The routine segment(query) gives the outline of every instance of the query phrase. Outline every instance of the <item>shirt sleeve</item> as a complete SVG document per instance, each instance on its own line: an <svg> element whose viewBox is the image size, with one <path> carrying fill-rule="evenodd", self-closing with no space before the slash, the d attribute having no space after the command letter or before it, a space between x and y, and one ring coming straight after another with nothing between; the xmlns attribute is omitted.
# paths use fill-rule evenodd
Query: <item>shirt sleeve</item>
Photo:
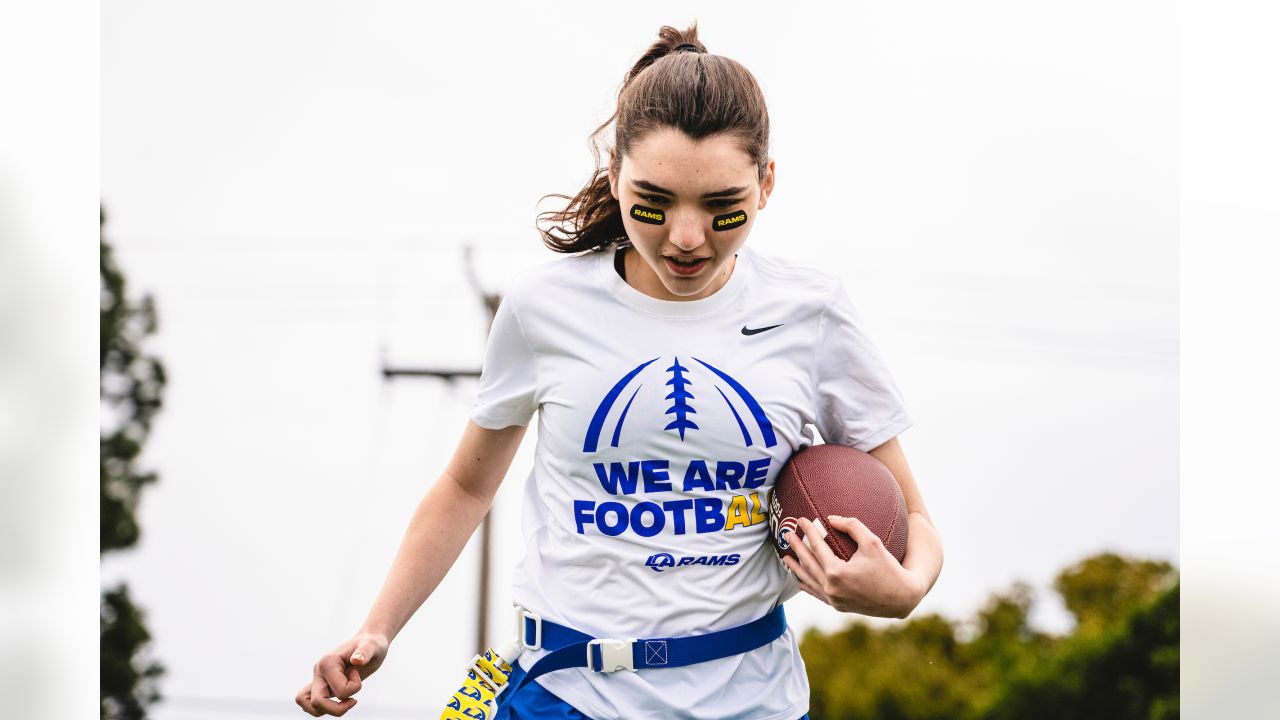
<svg viewBox="0 0 1280 720"><path fill-rule="evenodd" d="M913 424L894 378L864 330L861 319L841 282L837 281L819 321L815 368L816 425L824 442L851 446L866 452L895 437Z"/></svg>
<svg viewBox="0 0 1280 720"><path fill-rule="evenodd" d="M537 407L536 396L536 358L519 319L513 296L509 294L500 304L496 312L487 341L476 397L469 416L477 425L489 429L499 429L514 425L528 425Z"/></svg>

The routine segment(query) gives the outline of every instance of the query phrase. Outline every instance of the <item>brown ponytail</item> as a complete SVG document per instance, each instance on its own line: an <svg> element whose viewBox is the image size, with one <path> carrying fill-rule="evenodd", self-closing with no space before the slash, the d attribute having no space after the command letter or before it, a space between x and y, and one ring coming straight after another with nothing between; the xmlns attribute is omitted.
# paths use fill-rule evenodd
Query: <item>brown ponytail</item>
<svg viewBox="0 0 1280 720"><path fill-rule="evenodd" d="M733 135L756 164L762 182L768 165L769 119L762 91L749 71L734 60L709 53L697 39L696 22L684 32L667 25L660 28L659 38L628 71L620 88L615 113L590 135L589 141L596 168L587 184L573 197L561 194L544 195L570 201L563 210L539 213L554 225L540 232L547 247L561 253L601 251L626 237L619 204L610 191L608 166L601 166L598 135L614 122L614 171L620 168L622 156L654 130L666 127L677 128L695 141L718 134ZM692 44L698 52L674 51L683 44Z"/></svg>

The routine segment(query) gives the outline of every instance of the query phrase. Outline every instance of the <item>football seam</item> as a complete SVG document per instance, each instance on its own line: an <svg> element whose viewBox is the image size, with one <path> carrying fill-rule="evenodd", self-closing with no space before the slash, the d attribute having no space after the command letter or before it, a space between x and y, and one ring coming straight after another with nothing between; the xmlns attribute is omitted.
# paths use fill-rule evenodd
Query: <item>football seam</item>
<svg viewBox="0 0 1280 720"><path fill-rule="evenodd" d="M804 497L806 506L806 515L811 515L816 516L817 509L812 500L812 494L806 483L804 474L801 470L798 463L794 468L795 475ZM799 526L797 522L797 530Z"/></svg>
<svg viewBox="0 0 1280 720"><path fill-rule="evenodd" d="M887 534L888 539L894 537L894 530L896 529L897 517L896 512L889 530ZM882 540L882 545L887 545L886 541ZM904 553L904 560L905 558L905 551Z"/></svg>
<svg viewBox="0 0 1280 720"><path fill-rule="evenodd" d="M796 477L799 482L800 486L804 491L804 495L807 506L808 514L817 518L817 509L812 499L813 494L808 487L803 473L797 464L795 471ZM832 536L833 542L837 543L844 544L844 540L831 534L833 529L828 527L829 519L823 522L823 526L828 528L828 535ZM854 547L850 556L857 551ZM834 554L836 548L831 548ZM825 537L821 542L826 542Z"/></svg>

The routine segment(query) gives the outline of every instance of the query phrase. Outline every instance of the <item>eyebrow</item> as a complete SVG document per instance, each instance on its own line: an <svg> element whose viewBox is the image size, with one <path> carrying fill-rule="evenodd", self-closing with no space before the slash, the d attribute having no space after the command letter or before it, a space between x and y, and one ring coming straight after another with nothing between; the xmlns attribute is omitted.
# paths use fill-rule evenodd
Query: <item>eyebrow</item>
<svg viewBox="0 0 1280 720"><path fill-rule="evenodd" d="M708 193L702 195L702 199L706 199L724 197L735 195L747 190L747 187L734 187ZM644 180L634 180L633 184L639 188L672 196L676 194L648 181Z"/></svg>

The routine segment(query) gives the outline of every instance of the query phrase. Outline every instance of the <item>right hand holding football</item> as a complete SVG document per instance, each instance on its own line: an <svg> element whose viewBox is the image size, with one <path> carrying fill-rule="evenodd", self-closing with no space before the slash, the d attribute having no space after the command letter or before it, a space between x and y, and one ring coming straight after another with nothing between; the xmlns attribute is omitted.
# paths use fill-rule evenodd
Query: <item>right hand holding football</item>
<svg viewBox="0 0 1280 720"><path fill-rule="evenodd" d="M352 696L362 688L362 680L378 669L387 655L390 643L384 634L360 633L320 658L313 668L313 678L295 697L296 703L306 712L314 717L320 717L324 715L342 716L358 702Z"/></svg>

